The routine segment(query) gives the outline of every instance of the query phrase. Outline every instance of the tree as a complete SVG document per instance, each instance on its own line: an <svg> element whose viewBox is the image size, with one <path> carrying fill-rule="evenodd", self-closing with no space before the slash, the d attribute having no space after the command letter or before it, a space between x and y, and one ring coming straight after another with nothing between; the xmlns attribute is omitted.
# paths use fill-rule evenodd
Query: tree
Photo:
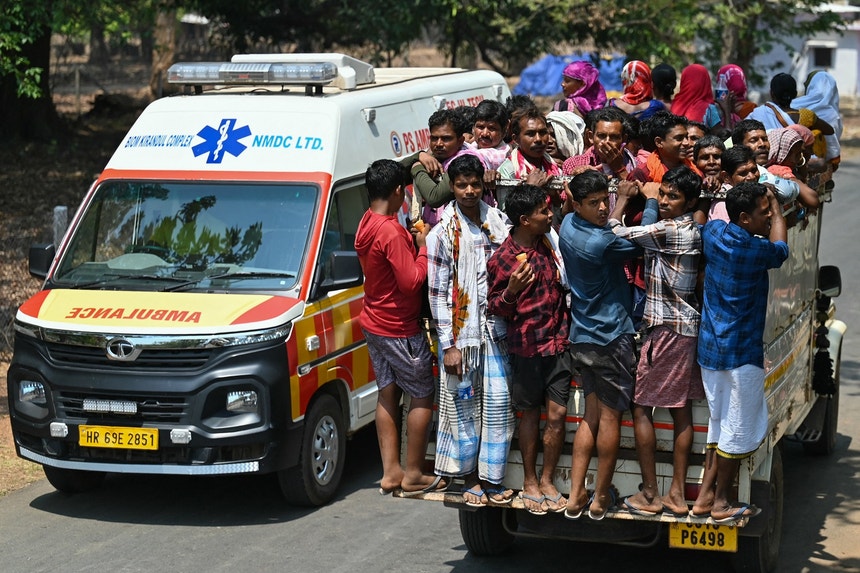
<svg viewBox="0 0 860 573"><path fill-rule="evenodd" d="M5 0L0 19L0 111L0 117L7 133L28 138L49 138L57 120L50 96L48 77L50 57L50 42L52 11L52 0Z"/></svg>
<svg viewBox="0 0 860 573"><path fill-rule="evenodd" d="M697 33L704 43L702 54L704 61L714 66L724 63L735 63L742 67L754 83L762 83L762 73L753 66L754 58L771 50L776 45L782 45L792 54L793 49L788 40L792 37L807 37L821 32L838 31L843 25L840 15L824 8L825 0L794 0L790 2L780 2L768 0L709 0L701 11L701 21Z"/></svg>

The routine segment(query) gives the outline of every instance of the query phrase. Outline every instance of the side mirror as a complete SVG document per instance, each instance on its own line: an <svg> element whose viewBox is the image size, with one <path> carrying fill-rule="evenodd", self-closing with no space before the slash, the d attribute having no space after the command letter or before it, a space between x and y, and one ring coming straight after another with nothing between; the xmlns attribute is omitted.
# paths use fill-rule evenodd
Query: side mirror
<svg viewBox="0 0 860 573"><path fill-rule="evenodd" d="M329 259L326 263L326 272L323 273L324 278L319 285L321 291L326 291L362 285L363 279L363 275L358 255L355 251L334 251L329 255Z"/></svg>
<svg viewBox="0 0 860 573"><path fill-rule="evenodd" d="M840 296L842 286L840 269L837 266L827 265L819 268L818 287L823 295L831 298Z"/></svg>
<svg viewBox="0 0 860 573"><path fill-rule="evenodd" d="M34 244L30 246L29 253L29 274L34 277L42 279L46 278L52 262L55 256L56 252L55 246L51 243L46 244Z"/></svg>

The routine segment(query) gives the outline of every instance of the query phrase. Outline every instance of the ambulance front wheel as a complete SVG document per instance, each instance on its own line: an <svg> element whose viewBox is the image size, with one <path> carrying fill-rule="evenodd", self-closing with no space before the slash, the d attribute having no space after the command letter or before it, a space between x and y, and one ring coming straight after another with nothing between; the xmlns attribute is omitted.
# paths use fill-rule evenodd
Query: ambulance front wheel
<svg viewBox="0 0 860 573"><path fill-rule="evenodd" d="M291 504L305 506L322 506L333 498L341 481L345 456L345 432L342 411L334 397L323 393L312 403L305 416L305 423L298 465L278 472L280 488L285 499Z"/></svg>
<svg viewBox="0 0 860 573"><path fill-rule="evenodd" d="M81 493L99 488L102 484L106 476L105 472L95 471L74 470L43 465L43 470L46 477L50 484L57 490L63 493L70 494Z"/></svg>

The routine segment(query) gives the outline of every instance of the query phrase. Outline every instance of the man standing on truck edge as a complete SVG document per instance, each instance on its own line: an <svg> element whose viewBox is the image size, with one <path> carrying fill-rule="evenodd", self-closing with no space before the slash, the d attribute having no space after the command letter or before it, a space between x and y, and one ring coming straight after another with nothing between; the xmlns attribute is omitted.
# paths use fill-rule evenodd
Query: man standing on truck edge
<svg viewBox="0 0 860 573"><path fill-rule="evenodd" d="M430 306L436 325L441 368L435 464L436 473L443 476L464 478L463 497L468 506L509 505L514 491L502 487L514 426L514 418L507 384L508 356L504 349L505 326L504 319L487 314L487 260L508 236L508 220L504 214L482 201L485 169L476 156L464 155L452 161L447 170L456 199L443 210L440 221L427 236L429 293Z"/></svg>
<svg viewBox="0 0 860 573"><path fill-rule="evenodd" d="M726 208L731 222L712 220L707 223L703 232L705 266L704 300L698 348L698 357L710 411L704 477L699 495L691 511L695 517L709 516L717 523L729 523L759 514L760 508L729 499L741 460L750 456L758 449L768 430L768 414L764 391L765 376L763 339L769 286L768 269L779 268L788 257L787 230L781 207L772 191L760 183L745 182L727 191Z"/></svg>
<svg viewBox="0 0 860 573"><path fill-rule="evenodd" d="M563 277L564 269L561 257L557 250L557 236L552 229L552 213L545 191L530 184L524 184L507 199L506 212L513 225L510 235L486 263L489 281L488 313L506 318L511 371L509 382L512 406L522 414L519 426L519 440L524 478L523 487L520 496L526 509L534 515L563 512L567 501L558 490L553 479L563 445L565 420L571 379L571 362L567 337L569 321ZM540 431L541 406L546 407L547 417L543 437L543 470L539 480L536 469Z"/></svg>
<svg viewBox="0 0 860 573"><path fill-rule="evenodd" d="M420 327L419 318L422 301L422 287L426 279L428 262L425 242L429 228L414 230L415 238L398 222L397 215L404 202L407 173L398 162L383 159L372 162L365 175L370 204L357 229L355 246L365 276L363 306L360 316L360 322L367 344L378 387L376 424L383 469L379 493L389 493L401 487L405 494L430 492L447 487L441 477L424 475L422 469L426 452L435 385L432 369L432 356L427 339ZM398 422L403 391L411 397L406 423L407 448L405 473L401 467Z"/></svg>
<svg viewBox="0 0 860 573"><path fill-rule="evenodd" d="M642 346L634 387L633 418L636 447L643 483L638 493L623 498L622 506L635 515L653 515L662 512L686 516L688 512L684 491L693 436L692 401L705 398L700 371L696 358L700 313L700 304L696 292L702 242L699 226L692 217L698 202L702 179L685 165L668 170L658 188L653 184L643 186L643 194L646 198L645 210L659 211L660 221L651 225L626 227L616 218L609 223L616 235L628 239L644 248L646 295L643 318L647 333ZM657 446L653 418L654 407L669 409L674 425L673 475L669 490L661 497L657 481L655 451ZM619 204L627 198L620 193L626 187L619 187Z"/></svg>
<svg viewBox="0 0 860 573"><path fill-rule="evenodd" d="M585 402L584 416L574 437L571 477L571 490L565 517L578 520L586 509L590 519L601 520L616 501L612 483L620 440L620 426L622 414L629 409L633 391L635 363L634 338L635 331L632 320L632 296L623 267L625 261L642 254L641 247L614 234L608 224L610 217L607 175L590 169L578 175L569 183L574 212L566 216L561 226L560 245L571 290L571 318L570 337L574 366L579 369ZM590 497L585 491L585 478L595 444L597 449L598 467L594 493ZM656 222L656 212L646 211L641 224L648 225ZM626 202L617 202L611 216L620 219ZM639 187L639 182L623 181L619 185L619 195L632 186Z"/></svg>

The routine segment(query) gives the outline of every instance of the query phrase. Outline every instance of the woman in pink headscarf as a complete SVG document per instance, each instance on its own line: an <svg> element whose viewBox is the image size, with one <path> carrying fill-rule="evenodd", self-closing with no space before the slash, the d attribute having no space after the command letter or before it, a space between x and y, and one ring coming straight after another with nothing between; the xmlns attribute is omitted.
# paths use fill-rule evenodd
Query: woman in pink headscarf
<svg viewBox="0 0 860 573"><path fill-rule="evenodd" d="M565 98L556 102L553 107L553 111L572 111L583 116L591 110L604 107L606 100L605 90L599 81L599 72L591 63L584 61L577 61L567 65L564 70L561 85Z"/></svg>
<svg viewBox="0 0 860 573"><path fill-rule="evenodd" d="M735 64L728 64L721 67L718 72L718 77L725 76L729 96L731 100L733 112L737 117L737 121L744 119L756 107L756 103L750 102L747 98L747 85L744 72L741 67Z"/></svg>
<svg viewBox="0 0 860 573"><path fill-rule="evenodd" d="M612 98L607 105L617 107L632 116L642 120L649 118L658 111L666 109L663 103L653 98L652 78L649 66L643 62L634 60L627 63L622 70L621 76L623 87L623 94L620 99Z"/></svg>
<svg viewBox="0 0 860 573"><path fill-rule="evenodd" d="M691 64L682 71L678 93L672 101L672 113L686 117L691 121L702 122L710 132L722 137L728 130L714 100L714 95L710 75L706 68L700 64Z"/></svg>

